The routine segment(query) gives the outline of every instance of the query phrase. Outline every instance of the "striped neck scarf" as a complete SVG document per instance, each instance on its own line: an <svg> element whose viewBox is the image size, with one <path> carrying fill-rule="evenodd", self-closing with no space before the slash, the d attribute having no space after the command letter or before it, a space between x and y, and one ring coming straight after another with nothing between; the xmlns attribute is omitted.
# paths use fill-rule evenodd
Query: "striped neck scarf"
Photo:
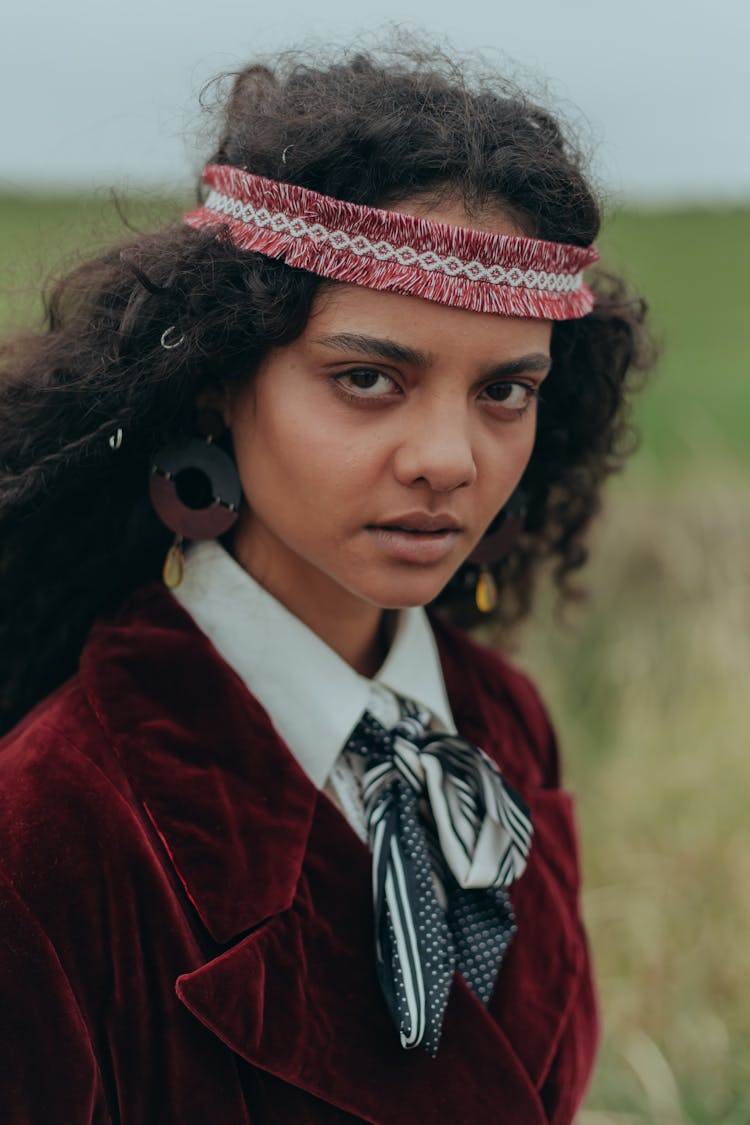
<svg viewBox="0 0 750 1125"><path fill-rule="evenodd" d="M376 963L380 987L405 1049L420 1046L435 1057L454 971L458 971L481 1002L488 1004L503 959L517 926L506 889L524 870L533 832L527 807L485 752L458 736L428 732L429 712L407 700L399 700L402 718L389 731L366 710L344 749L364 756L363 796L373 865Z"/></svg>

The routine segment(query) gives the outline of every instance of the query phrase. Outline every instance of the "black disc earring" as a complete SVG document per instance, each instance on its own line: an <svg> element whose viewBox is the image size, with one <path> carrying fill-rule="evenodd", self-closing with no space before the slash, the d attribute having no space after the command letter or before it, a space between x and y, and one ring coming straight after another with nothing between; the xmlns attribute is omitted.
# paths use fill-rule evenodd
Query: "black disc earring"
<svg viewBox="0 0 750 1125"><path fill-rule="evenodd" d="M164 445L152 457L149 493L152 504L160 519L176 536L164 562L163 581L172 589L181 582L184 570L183 539L198 540L212 538L225 533L237 520L242 493L239 476L232 458L213 441L227 430L222 418L216 411L206 410L198 415L198 428L204 437Z"/></svg>

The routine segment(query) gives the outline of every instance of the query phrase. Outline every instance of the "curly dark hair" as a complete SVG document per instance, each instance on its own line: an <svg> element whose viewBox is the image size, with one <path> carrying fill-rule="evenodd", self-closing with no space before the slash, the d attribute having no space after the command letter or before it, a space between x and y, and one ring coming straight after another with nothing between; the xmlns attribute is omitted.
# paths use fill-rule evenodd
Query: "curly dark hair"
<svg viewBox="0 0 750 1125"><path fill-rule="evenodd" d="M193 230L178 222L89 260L56 285L47 300L45 330L4 344L0 391L0 731L73 672L93 617L119 602L134 586L159 575L172 536L157 520L146 495L150 456L164 442L194 433L196 396L205 388L248 377L267 348L291 342L304 328L320 278ZM599 232L600 212L577 149L556 119L503 79L475 78L438 51L346 55L329 64L286 55L273 66L252 65L235 75L213 163L227 163L358 203L384 205L418 194L431 198L459 194L469 212L488 203L500 206L528 235L587 247ZM586 556L584 541L605 478L620 467L632 444L626 406L634 372L648 367L643 330L644 304L628 294L621 279L598 272L589 281L597 297L594 312L577 321L554 323L552 341L553 375L545 385L534 452L523 482L529 499L526 532L497 569L502 618L522 617L529 609L539 564L551 558L562 593ZM464 568L439 599L455 611L462 596ZM159 340L170 325L185 339L181 347L166 351ZM122 427L123 447L114 453L107 438Z"/></svg>

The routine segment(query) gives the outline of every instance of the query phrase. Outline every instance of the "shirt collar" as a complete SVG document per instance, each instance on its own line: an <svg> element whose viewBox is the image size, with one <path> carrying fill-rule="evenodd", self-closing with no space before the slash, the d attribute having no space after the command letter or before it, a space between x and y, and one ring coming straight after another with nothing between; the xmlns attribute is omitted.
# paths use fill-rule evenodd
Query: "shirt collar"
<svg viewBox="0 0 750 1125"><path fill-rule="evenodd" d="M321 788L346 741L368 704L374 682L356 672L312 631L249 575L216 539L193 543L186 553L183 582L171 592L268 713L276 729L314 784ZM433 726L454 733L455 727L445 687L434 636L425 611L420 606L399 611L395 634L388 655L373 681L425 706L434 717Z"/></svg>

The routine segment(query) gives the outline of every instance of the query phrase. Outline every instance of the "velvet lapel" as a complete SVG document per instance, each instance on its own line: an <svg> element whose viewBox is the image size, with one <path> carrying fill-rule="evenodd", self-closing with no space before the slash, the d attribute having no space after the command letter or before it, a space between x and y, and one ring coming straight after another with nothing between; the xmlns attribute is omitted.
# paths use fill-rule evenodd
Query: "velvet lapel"
<svg viewBox="0 0 750 1125"><path fill-rule="evenodd" d="M527 937L545 919L519 964L523 979L514 981L509 957L489 1011L483 1008L456 977L438 1059L401 1050L381 999L374 970L369 853L331 803L313 787L271 727L268 717L186 614L162 588L154 584L136 593L113 621L97 624L81 659L83 684L205 927L217 944L210 961L178 977L177 993L188 1009L244 1060L341 1108L377 1125L403 1125L414 1121L495 1120L501 1106L505 1125L539 1125L547 1120L538 1092L576 993L581 957L567 921L567 907L551 895L541 853L526 894L514 895L519 922ZM459 727L497 757L502 755L465 677L446 667L449 691Z"/></svg>
<svg viewBox="0 0 750 1125"><path fill-rule="evenodd" d="M416 1122L496 1121L501 1105L503 1125L539 1125L547 1120L529 1077L500 1028L456 977L439 1055L435 1061L419 1050L403 1052L380 995L374 968L369 853L329 801L322 796L310 836L308 851L293 907L264 924L217 959L177 980L178 994L189 1009L240 1056L280 1078L364 1120L379 1125L412 1125Z"/></svg>
<svg viewBox="0 0 750 1125"><path fill-rule="evenodd" d="M162 841L191 902L214 941L222 944L291 906L305 853L318 792L288 751L282 747L266 713L185 612L164 588L154 583L137 590L114 619L97 622L80 657L81 682L137 795Z"/></svg>

